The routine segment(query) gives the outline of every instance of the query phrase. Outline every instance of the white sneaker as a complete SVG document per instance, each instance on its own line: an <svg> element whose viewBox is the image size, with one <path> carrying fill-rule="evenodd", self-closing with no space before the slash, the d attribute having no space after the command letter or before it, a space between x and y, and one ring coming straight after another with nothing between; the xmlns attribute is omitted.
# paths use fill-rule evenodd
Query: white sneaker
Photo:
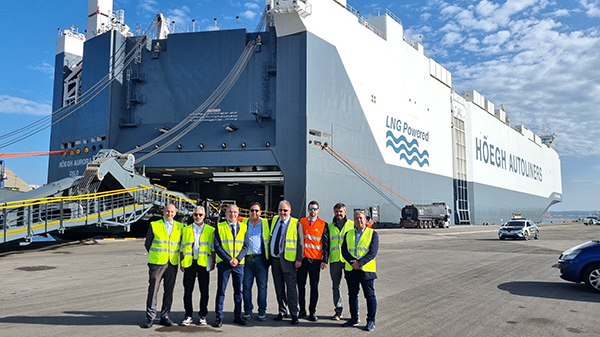
<svg viewBox="0 0 600 337"><path fill-rule="evenodd" d="M186 316L182 322L181 323L182 326L189 326L193 321L192 317Z"/></svg>
<svg viewBox="0 0 600 337"><path fill-rule="evenodd" d="M200 317L200 319L199 324L202 325L207 325L207 321L205 317Z"/></svg>

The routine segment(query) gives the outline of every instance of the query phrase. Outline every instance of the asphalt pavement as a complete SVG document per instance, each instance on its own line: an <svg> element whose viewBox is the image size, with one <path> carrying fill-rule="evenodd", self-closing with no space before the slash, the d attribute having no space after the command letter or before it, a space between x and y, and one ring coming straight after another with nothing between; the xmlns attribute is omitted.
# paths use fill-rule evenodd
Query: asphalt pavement
<svg viewBox="0 0 600 337"><path fill-rule="evenodd" d="M375 332L362 331L366 322L366 303L360 294L361 326L354 328L341 328L343 321L332 321L333 308L329 270L321 271L320 296L317 309L318 323L301 319L299 325L292 326L289 319L279 322L273 320L277 307L271 274L269 278L267 321L258 322L255 313L247 327L233 324L233 294L231 284L226 294L224 325L220 328L199 325L164 327L157 324L149 329L143 329L147 283L147 257L142 240L105 240L35 244L19 249L0 247L0 336L186 336L197 333L207 336L235 335L248 337L261 336L476 336L599 336L600 293L595 293L582 284L575 284L560 279L558 269L552 267L561 252L582 242L600 238L600 226L585 226L581 223L540 224L540 240L497 240L498 226L457 226L447 229L379 229L381 248L377 258L378 278L375 283L378 306ZM178 323L183 319L183 276L181 272L178 276L171 318ZM208 322L214 322L214 302L216 290L216 271L211 278ZM344 317L349 318L345 280L342 287L345 303ZM195 311L199 301L197 288L194 297Z"/></svg>

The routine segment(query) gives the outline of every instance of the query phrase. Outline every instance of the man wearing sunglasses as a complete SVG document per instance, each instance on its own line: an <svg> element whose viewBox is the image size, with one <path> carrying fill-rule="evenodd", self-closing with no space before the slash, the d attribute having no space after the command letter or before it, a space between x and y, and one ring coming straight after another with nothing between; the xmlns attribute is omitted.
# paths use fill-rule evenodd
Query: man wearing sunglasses
<svg viewBox="0 0 600 337"><path fill-rule="evenodd" d="M304 247L304 236L301 227L296 218L291 217L291 206L288 200L282 200L279 204L278 211L278 215L274 217L272 221L269 245L273 279L277 298L279 314L274 319L279 321L286 317L288 307L291 315L291 322L294 326L299 323L298 318L299 309L298 304L297 275L297 269L301 267Z"/></svg>
<svg viewBox="0 0 600 337"><path fill-rule="evenodd" d="M193 313L192 296L196 279L199 285L200 293L199 325L207 325L206 316L208 312L209 286L210 277L209 272L213 270L215 266L215 253L213 249L214 231L213 227L204 223L205 214L205 210L203 206L199 206L194 209L193 216L194 223L183 228L182 241L182 246L180 254L180 268L184 275L183 285L184 287L184 301L185 317L181 324L183 326L189 326L193 321L192 315Z"/></svg>
<svg viewBox="0 0 600 337"><path fill-rule="evenodd" d="M258 320L263 322L266 318L267 294L268 270L269 266L268 257L269 259L269 240L270 232L267 219L261 218L261 206L259 202L255 202L250 205L250 217L243 220L242 222L248 225L248 236L249 244L245 262L243 288L244 310L244 314L242 318L247 321L251 318L252 312L254 307L252 303L252 288L255 278L258 292L257 300L258 310Z"/></svg>
<svg viewBox="0 0 600 337"><path fill-rule="evenodd" d="M316 310L318 299L318 286L320 278L320 271L326 268L329 256L329 236L327 224L324 220L318 218L319 208L319 203L316 201L311 201L308 206L308 210L309 216L300 219L304 236L304 253L301 267L298 270L298 283L299 305L300 309L299 318L306 317L306 285L307 277L310 277L310 293L309 312L308 321L317 321Z"/></svg>

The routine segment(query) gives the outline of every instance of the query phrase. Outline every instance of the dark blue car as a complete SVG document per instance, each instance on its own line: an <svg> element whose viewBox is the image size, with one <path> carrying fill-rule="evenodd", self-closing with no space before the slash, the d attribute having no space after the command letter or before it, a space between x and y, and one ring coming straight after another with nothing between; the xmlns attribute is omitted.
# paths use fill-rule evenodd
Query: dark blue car
<svg viewBox="0 0 600 337"><path fill-rule="evenodd" d="M560 277L565 280L579 283L584 282L590 287L596 291L600 292L600 241L596 240L592 240L564 251L560 256L556 267L560 269Z"/></svg>

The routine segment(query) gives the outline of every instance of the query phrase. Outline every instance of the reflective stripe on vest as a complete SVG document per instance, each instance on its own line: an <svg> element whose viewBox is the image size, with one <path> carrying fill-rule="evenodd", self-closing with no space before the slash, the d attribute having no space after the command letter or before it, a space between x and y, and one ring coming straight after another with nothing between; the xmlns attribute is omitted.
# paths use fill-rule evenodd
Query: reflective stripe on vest
<svg viewBox="0 0 600 337"><path fill-rule="evenodd" d="M287 230L285 238L284 257L287 261L293 262L296 261L297 241L298 237L297 226L299 221L295 218L291 218ZM271 232L270 234L272 238L273 232L279 219L278 215L273 218L271 228ZM274 244L279 244L278 242Z"/></svg>
<svg viewBox="0 0 600 337"><path fill-rule="evenodd" d="M148 263L152 264L163 265L169 262L173 265L178 265L179 261L179 254L183 224L176 221L173 222L173 227L170 238L167 232L163 219L152 222L150 225L154 235L154 239L151 244L148 256Z"/></svg>
<svg viewBox="0 0 600 337"><path fill-rule="evenodd" d="M309 221L308 217L300 219L303 230L305 243L304 250L304 257L312 259L321 260L323 256L323 250L322 238L326 224L324 220L317 218L315 222L309 225Z"/></svg>
<svg viewBox="0 0 600 337"><path fill-rule="evenodd" d="M265 258L269 260L269 251L270 233L267 219L259 218L261 219L262 227L262 235L263 247L265 254ZM245 218L242 222L248 226L249 218Z"/></svg>
<svg viewBox="0 0 600 337"><path fill-rule="evenodd" d="M211 252L211 248L214 237L214 228L207 224L205 224L199 239L199 247L197 264L203 267L207 267L208 257ZM182 267L187 268L191 266L193 261L193 248L195 240L193 228L194 224L183 227L182 244L184 257L181 263Z"/></svg>
<svg viewBox="0 0 600 337"><path fill-rule="evenodd" d="M341 254L341 246L343 242L343 238L346 233L350 230L354 228L354 222L350 220L347 220L341 230L336 227L333 222L328 224L330 239L330 250L329 261L330 263L337 262L345 262Z"/></svg>
<svg viewBox="0 0 600 337"><path fill-rule="evenodd" d="M241 222L238 222L239 226L240 227L235 239L233 238L233 234L229 225L227 221L218 224L217 228L219 236L221 239L221 246L225 251L232 259L237 257L240 252L243 248L247 225ZM245 259L244 257L238 264L245 264ZM217 262L221 262L223 261L217 254Z"/></svg>
<svg viewBox="0 0 600 337"><path fill-rule="evenodd" d="M358 245L355 244L356 240L355 241L356 230L352 230L347 232L346 237L346 242L349 253L358 260L367 254L369 250L371 244L373 233L373 229L366 227L364 231L359 240ZM376 263L374 259L362 266L362 271L367 272L376 272ZM345 261L345 270L349 271L353 270L351 264Z"/></svg>

